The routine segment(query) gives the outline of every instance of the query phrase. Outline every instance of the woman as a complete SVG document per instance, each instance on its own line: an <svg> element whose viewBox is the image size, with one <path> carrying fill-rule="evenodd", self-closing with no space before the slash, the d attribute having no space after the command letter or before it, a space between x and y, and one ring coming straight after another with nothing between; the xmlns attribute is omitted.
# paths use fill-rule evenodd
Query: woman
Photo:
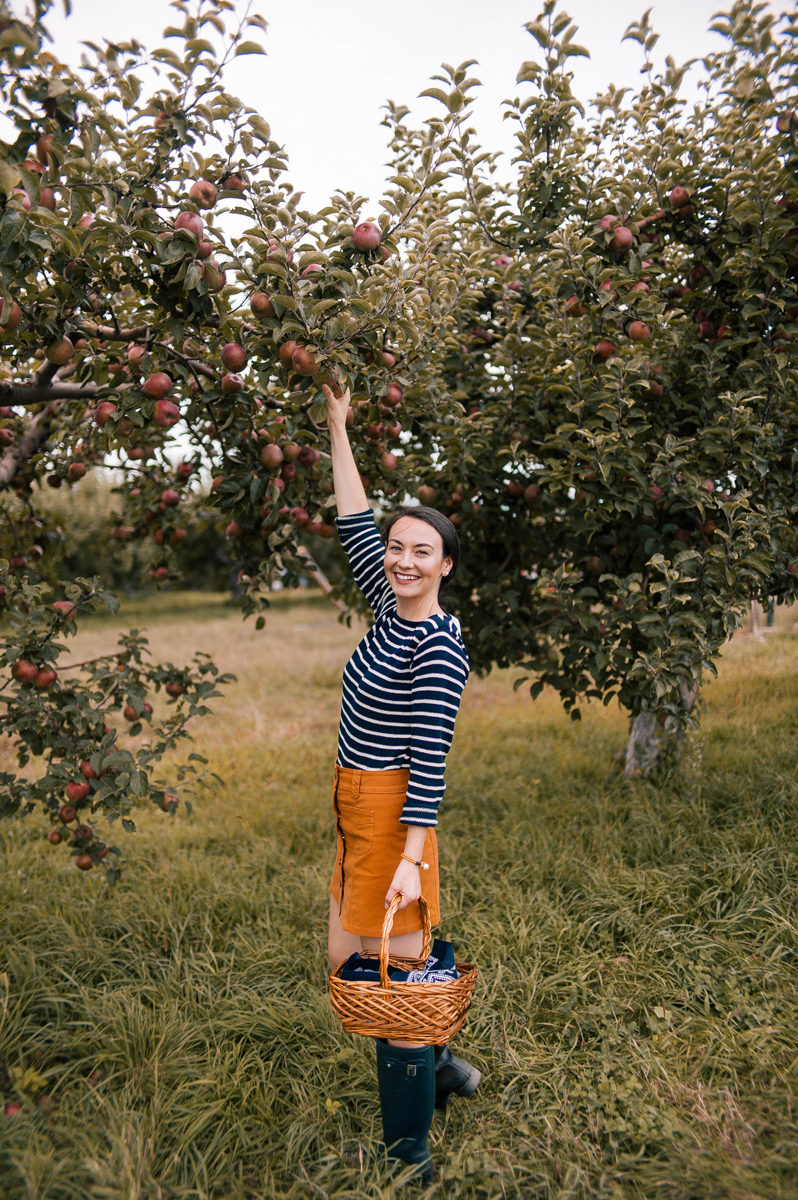
<svg viewBox="0 0 798 1200"><path fill-rule="evenodd" d="M419 897L424 895L434 924L440 918L436 827L438 806L443 795L445 762L469 665L457 619L445 612L440 602L440 585L455 572L459 553L457 533L449 519L431 508L403 509L389 518L381 541L351 450L346 429L349 390L338 399L326 385L338 532L358 583L371 605L375 620L345 668L334 797L338 845L330 899L329 956L333 968L355 951L378 949L385 911L396 894L402 894L390 941L390 953L418 958L423 941ZM424 1176L433 1174L427 1138L435 1106L443 1108L450 1094L472 1095L480 1081L480 1072L443 1047L377 1039L377 1068L385 1144L391 1157L417 1165Z"/></svg>

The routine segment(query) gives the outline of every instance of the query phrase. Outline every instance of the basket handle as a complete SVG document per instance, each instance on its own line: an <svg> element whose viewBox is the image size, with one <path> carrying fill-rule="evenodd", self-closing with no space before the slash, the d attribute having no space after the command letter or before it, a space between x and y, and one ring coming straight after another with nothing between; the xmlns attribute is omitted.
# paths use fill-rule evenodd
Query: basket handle
<svg viewBox="0 0 798 1200"><path fill-rule="evenodd" d="M397 893L392 900L384 918L379 953L379 966L382 989L391 990L391 984L388 974L389 948L389 941L395 914L402 898L402 893ZM427 902L423 896L419 896L419 903L423 925L423 942L421 956L424 962L428 959L431 945L431 922Z"/></svg>

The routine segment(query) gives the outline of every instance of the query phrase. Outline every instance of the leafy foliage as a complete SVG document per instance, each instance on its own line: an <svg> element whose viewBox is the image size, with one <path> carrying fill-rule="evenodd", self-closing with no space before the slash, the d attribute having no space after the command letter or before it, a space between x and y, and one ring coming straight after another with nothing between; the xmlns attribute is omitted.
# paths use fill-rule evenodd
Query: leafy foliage
<svg viewBox="0 0 798 1200"><path fill-rule="evenodd" d="M88 46L81 70L72 71L41 48L42 2L30 29L11 22L0 46L7 67L0 88L17 139L0 147L0 326L2 344L0 489L5 490L3 545L11 574L33 588L54 582L46 557L63 535L40 491L74 486L94 464L113 463L123 479L109 535L158 587L177 583L201 494L227 539L245 614L265 609L272 582L294 585L306 569L303 542L331 536L334 505L322 383L352 387L351 437L362 477L380 510L409 494L439 504L461 528L467 551L457 585L457 606L474 666L520 664L536 695L551 684L576 718L580 696L612 700L678 734L690 723L701 682L753 596L790 601L798 594L795 477L798 286L794 14L778 18L763 4L741 0L714 22L727 46L701 63L703 100L690 110L680 96L685 67L645 65L641 91L611 90L587 110L572 93L571 60L587 53L554 0L527 26L539 58L523 64L506 114L518 130L514 179L496 184L494 155L480 147L470 124L474 63L444 67L424 94L439 102L440 114L414 129L403 106L387 105L392 174L378 219L364 221L363 198L339 191L319 213L308 212L286 176L286 158L263 117L225 91L224 68L235 55L261 53L262 18L225 0L180 1L164 47L149 53L137 42ZM55 659L33 630L42 592L18 630L38 666ZM646 16L627 30L649 57L657 41Z"/></svg>

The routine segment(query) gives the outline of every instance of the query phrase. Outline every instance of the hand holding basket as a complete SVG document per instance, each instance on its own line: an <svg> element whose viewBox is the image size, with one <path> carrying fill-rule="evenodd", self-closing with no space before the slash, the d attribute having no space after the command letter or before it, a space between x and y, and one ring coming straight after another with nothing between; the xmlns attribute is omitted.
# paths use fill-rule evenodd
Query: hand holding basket
<svg viewBox="0 0 798 1200"><path fill-rule="evenodd" d="M402 897L398 894L393 899L384 919L379 954L380 981L349 981L340 977L344 963L339 964L329 980L330 997L333 1008L346 1032L385 1039L409 1041L424 1045L442 1045L448 1042L462 1029L472 1000L477 974L477 966L456 961L459 978L442 982L422 982L391 981L388 975L389 964L409 971L423 968L430 954L431 926L428 908L423 896L419 898L424 934L422 952L420 959L389 955L389 942L394 916ZM374 954L364 953L362 958L374 958Z"/></svg>

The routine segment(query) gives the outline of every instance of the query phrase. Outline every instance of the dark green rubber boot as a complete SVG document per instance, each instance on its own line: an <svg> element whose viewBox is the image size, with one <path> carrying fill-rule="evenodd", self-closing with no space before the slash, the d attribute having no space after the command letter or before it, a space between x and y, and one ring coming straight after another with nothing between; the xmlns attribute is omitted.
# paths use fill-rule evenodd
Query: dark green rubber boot
<svg viewBox="0 0 798 1200"><path fill-rule="evenodd" d="M449 1096L454 1094L464 1097L469 1097L475 1092L481 1081L481 1072L471 1064L453 1055L448 1045L434 1046L436 1079L435 1096L435 1107L440 1110L445 1109Z"/></svg>
<svg viewBox="0 0 798 1200"><path fill-rule="evenodd" d="M428 1135L433 1115L435 1098L435 1058L433 1046L399 1049L378 1038L376 1042L377 1071L385 1147L389 1157L418 1167L418 1175L430 1182L435 1175L428 1144Z"/></svg>

